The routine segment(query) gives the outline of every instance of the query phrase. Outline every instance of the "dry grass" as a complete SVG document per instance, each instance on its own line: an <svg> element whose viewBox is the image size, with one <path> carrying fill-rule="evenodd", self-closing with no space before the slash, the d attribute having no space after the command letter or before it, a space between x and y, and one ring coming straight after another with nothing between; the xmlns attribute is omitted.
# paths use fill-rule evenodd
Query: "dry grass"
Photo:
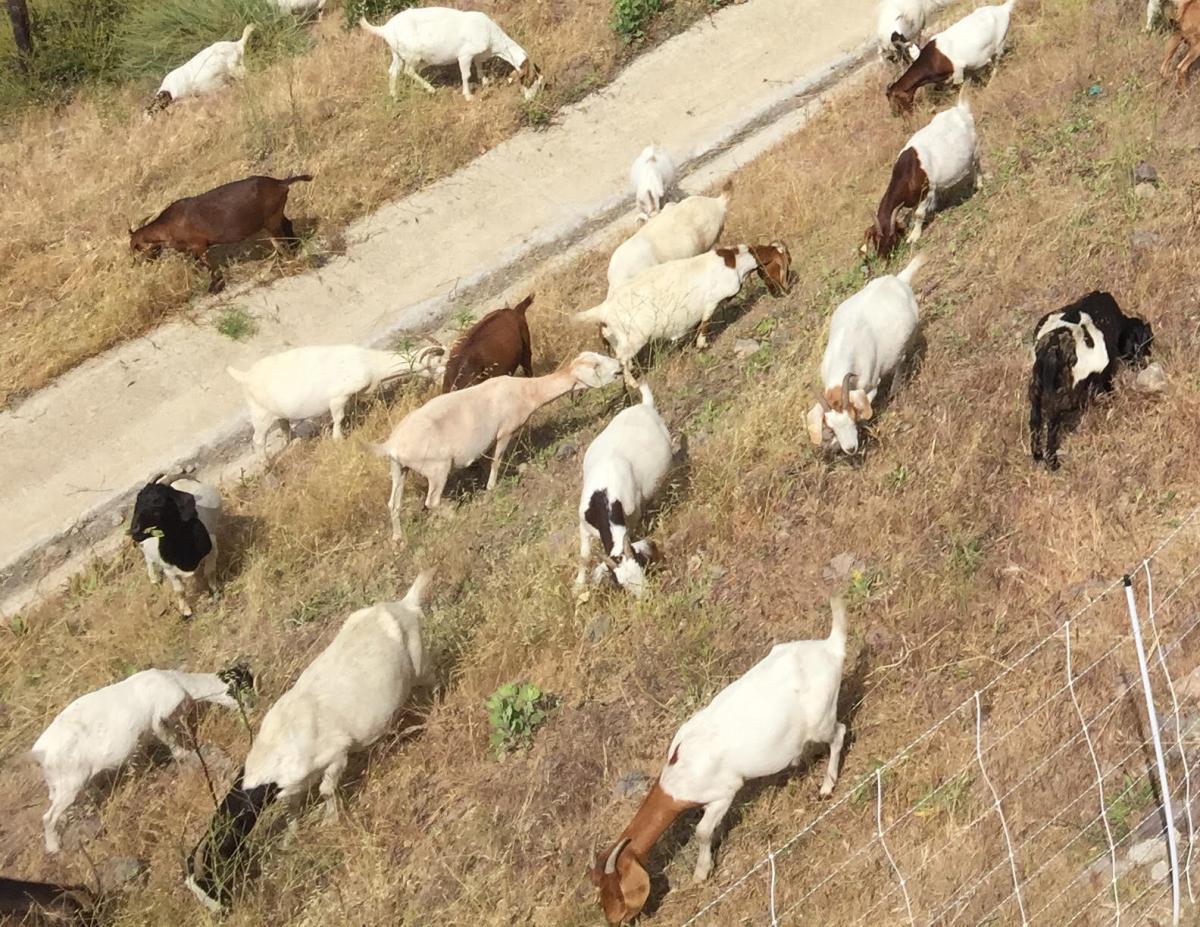
<svg viewBox="0 0 1200 927"><path fill-rule="evenodd" d="M1189 268L1196 264L1190 168L1200 132L1196 99L1158 90L1153 70L1161 44L1137 34L1137 10L1113 1L1026 2L1020 7L1012 50L990 87L972 91L989 176L982 193L934 221L921 248L932 258L918 286L926 322L924 359L883 407L862 466L823 460L808 448L802 418L813 396L827 313L863 279L854 251L897 149L934 101L910 125L888 119L877 86L846 96L805 132L742 171L726 239L789 240L799 280L787 298L770 300L756 282L725 315L733 320L708 353L663 351L650 376L668 421L691 436L691 466L671 490L653 528L669 553L653 594L641 603L602 594L576 612L570 591L579 460L556 456L563 441L585 446L612 412L612 393L562 402L538 416L494 495L465 478L454 518L429 522L414 514L404 547L387 543L385 469L347 442L297 445L277 465L278 484L257 481L228 489L233 519L221 601L184 626L146 582L133 551L81 578L71 593L25 617L0 674L8 774L43 724L73 696L143 665L213 666L245 653L266 670L265 703L278 696L353 607L402 592L420 565L440 570L430 629L441 677L435 700L415 705L392 736L371 750L336 828L306 818L292 845L262 837L263 869L227 923L590 924L598 920L585 872L595 848L620 831L635 802L612 797L615 780L630 769L653 773L677 724L780 640L826 633L824 564L847 551L865 564L852 589L852 659L845 692L852 735L838 796L990 680L1086 600L1089 582L1110 582L1200 502L1194 483L1200 317ZM1060 474L1032 469L1025 447L1027 340L1036 317L1096 286L1155 323L1157 356L1173 379L1165 400L1138 396L1126 378L1067 441ZM179 864L213 808L201 773L166 767L122 776L99 807L100 832L86 844L92 858L133 854L150 860L149 880L119 903L117 924L204 922L180 884ZM799 913L849 925L895 884L877 849L860 855L830 886L819 881L871 838L873 803L848 800L780 860L781 909L816 888ZM920 919L998 859L995 818L967 828L991 798L971 774L893 832L890 847L908 873L952 837L961 841L912 885ZM990 775L1006 791L1076 730L1069 703L1038 707L1063 682L1062 648L1046 647L987 692L988 739L1021 725L992 757ZM803 772L746 790L718 850L716 885L726 884L820 813L815 773ZM568 327L563 312L603 292L604 255L593 255L570 273L540 281L532 323L539 367L546 370L593 336ZM887 820L957 776L972 754L973 716L960 713L887 777ZM528 751L499 762L489 753L483 701L501 682L528 678L563 699ZM81 852L47 861L35 837L43 794L27 767L6 798L0 867L36 877L89 878ZM1027 839L1093 780L1088 756L1078 747L1053 760L1005 805L1015 841ZM714 895L714 886L691 886L690 822L655 853L660 905L648 923L678 923ZM1146 774L1136 702L1121 701L1097 736L1098 751L1138 781ZM1108 597L1077 625L1076 670L1102 653L1128 629L1119 597ZM1071 845L1028 891L1038 907L1099 851L1097 834ZM1103 662L1079 687L1085 712L1099 710L1131 663L1127 647ZM732 896L710 923L765 922L765 875ZM1160 596L1200 553L1194 524L1155 566ZM355 430L380 436L422 397L411 394L363 410ZM201 736L241 758L247 739L236 720L210 714ZM1093 798L1072 807L1039 840L1065 843L1095 815ZM1134 199L1128 172L1144 156L1164 178L1156 199ZM1168 636L1192 618L1200 593L1190 585L1158 619ZM965 907L973 923L1010 890L1002 868ZM756 334L768 345L750 362L734 358L733 340ZM873 923L907 922L896 897L877 911ZM1200 661L1192 638L1173 659L1177 671ZM584 632L604 613L612 628L594 644ZM1154 248L1131 248L1135 229L1161 236ZM1069 920L1060 902L1043 922ZM1018 922L1010 905L993 922Z"/></svg>
<svg viewBox="0 0 1200 927"><path fill-rule="evenodd" d="M179 310L208 286L206 276L177 255L150 266L135 264L129 256L126 228L174 200L249 174L315 173L320 182L293 189L289 211L306 243L300 258L281 262L264 242L230 264L231 283L302 271L341 247L338 233L349 221L456 169L529 123L542 124L559 108L609 81L636 49L623 46L608 25L610 0L494 1L474 4L499 20L531 50L546 75L548 87L531 105L502 81L483 92L473 106L462 102L456 69L438 81L442 90L432 98L407 81L397 103L387 96L387 52L377 38L358 31L345 35L337 9L318 27L313 51L250 74L243 84L143 125L141 110L153 92L150 82L118 91L90 91L60 111L32 111L0 131L0 229L0 408L111 345L143 333ZM650 41L669 35L713 6L708 0L683 0L655 23Z"/></svg>

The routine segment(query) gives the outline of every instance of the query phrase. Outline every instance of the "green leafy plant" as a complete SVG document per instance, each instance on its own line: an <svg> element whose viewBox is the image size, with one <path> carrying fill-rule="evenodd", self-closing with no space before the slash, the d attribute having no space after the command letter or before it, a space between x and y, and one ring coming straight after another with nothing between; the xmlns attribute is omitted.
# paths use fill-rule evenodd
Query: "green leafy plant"
<svg viewBox="0 0 1200 927"><path fill-rule="evenodd" d="M257 325L252 316L240 307L232 307L224 312L216 321L216 328L219 333L236 341L241 341L255 334L257 330Z"/></svg>
<svg viewBox="0 0 1200 927"><path fill-rule="evenodd" d="M486 703L491 731L490 742L498 756L527 747L531 744L534 732L545 720L547 711L554 707L555 700L532 683L506 683L498 688L488 699Z"/></svg>
<svg viewBox="0 0 1200 927"><path fill-rule="evenodd" d="M417 0L345 0L342 8L343 16L343 27L345 31L350 32L357 28L360 19L365 17L368 21L375 25L380 25L396 13L416 5Z"/></svg>
<svg viewBox="0 0 1200 927"><path fill-rule="evenodd" d="M613 0L612 13L609 21L615 32L627 43L643 37L647 22L664 9L665 4L664 0Z"/></svg>

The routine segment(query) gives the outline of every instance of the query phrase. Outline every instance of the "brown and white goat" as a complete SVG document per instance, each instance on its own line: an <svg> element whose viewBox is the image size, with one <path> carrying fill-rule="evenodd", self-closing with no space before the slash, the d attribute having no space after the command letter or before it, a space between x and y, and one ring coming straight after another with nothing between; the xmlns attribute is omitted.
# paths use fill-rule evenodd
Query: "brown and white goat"
<svg viewBox="0 0 1200 927"><path fill-rule="evenodd" d="M1190 68L1200 57L1200 3L1195 0L1182 0L1177 9L1177 17L1174 23L1175 32L1168 41L1160 72L1164 80L1169 78L1171 69L1175 70L1177 87L1185 84ZM1172 61L1180 45L1187 44L1187 52L1178 64L1172 68Z"/></svg>
<svg viewBox="0 0 1200 927"><path fill-rule="evenodd" d="M129 230L131 251L156 258L164 247L189 254L211 273L210 292L217 292L224 288L224 280L219 270L209 263L207 252L212 245L239 243L266 229L278 249L279 239L295 243L294 227L284 213L291 183L313 180L311 175L304 174L281 179L264 176L254 176L222 185L204 193L174 201L154 219L138 228Z"/></svg>
<svg viewBox="0 0 1200 927"><path fill-rule="evenodd" d="M531 294L513 307L505 306L486 315L455 343L450 352L443 380L442 392L446 393L475 385L493 377L511 375L520 367L528 378L533 376L531 358L531 339L525 312L535 297Z"/></svg>

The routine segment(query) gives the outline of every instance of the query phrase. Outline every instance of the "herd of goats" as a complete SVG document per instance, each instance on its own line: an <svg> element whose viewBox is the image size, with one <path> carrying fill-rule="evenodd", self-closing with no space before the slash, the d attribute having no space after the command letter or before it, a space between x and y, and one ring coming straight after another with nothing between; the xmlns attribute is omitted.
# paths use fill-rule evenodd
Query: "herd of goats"
<svg viewBox="0 0 1200 927"><path fill-rule="evenodd" d="M442 379L442 392L405 416L385 442L368 446L390 464L392 485L388 506L394 540L402 535L401 499L409 470L426 480L425 508L438 508L448 476L492 452L487 489L495 488L507 444L537 409L568 393L604 387L622 378L641 398L613 418L585 452L579 510L580 551L575 589L606 582L642 596L656 545L632 533L665 481L679 451L646 383L634 375L636 359L651 342L678 341L694 333L701 349L715 309L756 272L772 294L788 288L790 256L784 243L717 247L731 190L669 202L675 170L668 154L652 144L637 159L630 174L643 223L610 257L607 298L575 319L598 327L614 356L585 351L549 375L534 376L526 310L534 297L487 314L452 346L381 352L348 345L299 348L263 358L246 370L228 370L246 392L256 451L266 460L269 429L330 412L335 440L342 437L344 411L352 398L405 375ZM247 871L243 847L265 807L282 800L293 810L317 781L328 817L337 817L336 789L349 755L377 741L414 688L432 679L422 629L431 574L423 571L402 599L358 610L265 715L240 773L187 862L186 886L213 912L228 908ZM712 868L712 837L743 784L795 765L809 744L828 744L830 758L820 794L828 796L836 783L845 730L836 713L846 642L846 607L834 597L829 637L781 644L686 722L671 741L661 773L627 827L590 870L607 922L620 925L638 917L651 891L644 863L659 837L683 811L702 806L695 878L706 879ZM150 669L72 701L32 746L49 788L50 806L43 818L46 851L59 851L58 821L93 777L124 764L149 734L184 758L180 737L194 702L236 707L256 682L240 663L216 674ZM808 436L816 447L855 455L881 384L893 377L916 331L919 313L911 282L925 260L918 254L899 273L874 278L833 312L821 372L823 393L807 415ZM1110 389L1119 364L1140 365L1149 355L1153 334L1147 322L1125 315L1109 293L1093 292L1037 321L1029 394L1032 457L1054 470L1063 426L1072 424L1093 397ZM961 93L958 102L915 133L901 151L862 248L887 257L904 234L914 244L928 215L978 186L978 145L971 107ZM920 44L927 9L924 0L882 0L879 21L880 53L905 69L886 91L894 110L908 110L919 86L963 82L965 74L994 65L1005 48L1014 1L979 8ZM138 493L129 528L154 583L168 577L184 617L192 615L185 584L212 588L221 505L218 489L183 476L153 479ZM242 240L265 228L275 239L293 238L284 210L290 184L310 177L251 177L172 204L156 220L130 233L135 252L177 248L204 260L208 245ZM392 48L392 92L401 71L419 82L418 65L459 63L468 99L470 71L492 55L508 60L527 92L536 92L542 78L523 50L483 13L414 8L371 30ZM0 912L47 911L90 917L96 900L82 888L6 879L0 883ZM1191 46L1180 75L1200 52L1200 0L1183 0L1163 71L1165 76L1181 35ZM195 89L197 77L167 78L153 106L159 108ZM239 67L249 27L241 41L213 45ZM202 54L180 69L208 74Z"/></svg>

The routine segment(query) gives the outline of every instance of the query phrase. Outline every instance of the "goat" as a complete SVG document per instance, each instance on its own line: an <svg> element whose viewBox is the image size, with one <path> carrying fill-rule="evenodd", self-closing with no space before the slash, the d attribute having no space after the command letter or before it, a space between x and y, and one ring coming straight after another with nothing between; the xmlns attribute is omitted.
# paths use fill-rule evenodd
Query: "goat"
<svg viewBox="0 0 1200 927"><path fill-rule="evenodd" d="M336 789L351 752L364 749L379 739L415 687L432 682L431 667L421 629L431 572L420 573L402 600L378 604L352 612L334 638L267 712L239 775L189 859L186 885L207 908L217 912L228 904L233 872L241 848L267 804L278 798L293 807L319 777L326 822L337 819Z"/></svg>
<svg viewBox="0 0 1200 927"><path fill-rule="evenodd" d="M874 224L865 231L863 251L871 244L882 258L890 255L898 243L901 209L913 208L913 224L907 239L909 245L919 240L925 219L955 192L968 183L977 187L979 175L979 150L974 118L965 96L961 94L957 105L936 115L928 124L913 135L899 154L893 168L889 184L879 204Z"/></svg>
<svg viewBox="0 0 1200 927"><path fill-rule="evenodd" d="M439 506L447 479L453 469L467 467L494 445L487 491L495 488L504 452L516 431L542 406L567 393L605 386L615 381L621 369L614 359L585 351L553 373L534 378L496 377L469 388L439 395L406 415L383 444L368 444L370 451L389 460L392 486L388 504L394 541L401 538L401 503L407 470L415 471L429 481L424 506L432 510Z"/></svg>
<svg viewBox="0 0 1200 927"><path fill-rule="evenodd" d="M82 886L70 886L0 877L0 919L6 924L37 924L92 923L97 900L89 890Z"/></svg>
<svg viewBox="0 0 1200 927"><path fill-rule="evenodd" d="M168 73L162 82L157 93L145 111L146 117L184 98L206 94L215 91L230 78L240 79L245 76L244 55L247 42L255 27L252 23L244 27L241 40L216 42L202 50L182 65Z"/></svg>
<svg viewBox="0 0 1200 927"><path fill-rule="evenodd" d="M663 203L664 196L674 183L675 177L675 166L668 153L656 145L652 144L645 147L631 167L630 178L635 194L635 200L640 210L639 220L650 218L658 213Z"/></svg>
<svg viewBox="0 0 1200 927"><path fill-rule="evenodd" d="M216 532L220 520L221 498L215 487L187 478L174 478L163 483L160 473L139 491L131 518L129 535L142 551L151 583L157 585L165 574L177 597L179 611L184 618L192 617L192 609L185 595L184 582L195 577L210 595L215 592L215 576L218 551Z"/></svg>
<svg viewBox="0 0 1200 927"><path fill-rule="evenodd" d="M326 0L270 0L273 4L282 11L303 16L309 16L316 11L318 22L322 19Z"/></svg>
<svg viewBox="0 0 1200 927"><path fill-rule="evenodd" d="M342 440L345 409L351 398L362 392L372 393L385 381L411 375L434 379L442 372L444 349L439 345L427 346L415 351L378 351L351 345L301 347L267 356L257 361L246 371L227 366L227 373L243 386L253 426L253 444L260 458L267 461L266 438L275 422L280 424L287 442L291 437L290 422L319 416L328 411L332 418L334 440Z"/></svg>
<svg viewBox="0 0 1200 927"><path fill-rule="evenodd" d="M395 99L399 75L402 71L430 94L436 89L417 72L424 65L442 66L457 63L460 69L464 97L471 101L470 77L473 66L481 86L491 83L481 70L481 63L497 56L513 67L515 76L519 79L525 100L532 100L543 85L542 75L523 49L484 13L477 11L466 12L447 8L430 7L402 10L381 26L374 26L363 17L359 22L360 27L382 39L389 47L392 57L389 73L389 92Z"/></svg>
<svg viewBox="0 0 1200 927"><path fill-rule="evenodd" d="M31 753L40 765L49 791L50 806L43 817L46 852L56 853L61 849L56 824L89 781L102 772L119 768L134 754L144 738L151 733L181 762L188 754L178 743L172 731L186 725L186 715L194 702L206 702L237 709L239 693L253 689L254 680L246 666L238 664L218 673L190 673L171 670L148 669L75 699L54 718L34 744Z"/></svg>
<svg viewBox="0 0 1200 927"><path fill-rule="evenodd" d="M1175 68L1177 86L1182 87L1186 82L1190 68L1200 56L1200 4L1195 0L1181 0L1178 6L1174 33L1168 41L1160 72L1164 80L1168 77L1172 68L1172 60L1180 45L1186 43L1188 50Z"/></svg>
<svg viewBox="0 0 1200 927"><path fill-rule="evenodd" d="M929 84L942 84L949 80L956 84L964 83L965 72L979 70L998 60L1004 52L1014 0L999 5L980 7L943 31L933 36L907 70L887 88L886 94L894 109L905 112L912 109L914 95L920 87Z"/></svg>
<svg viewBox="0 0 1200 927"><path fill-rule="evenodd" d="M210 292L219 292L224 286L223 275L208 262L207 251L213 245L238 243L265 229L278 249L280 238L292 243L296 241L292 224L284 213L290 185L297 182L312 181L312 175L304 174L281 179L262 176L254 176L222 185L204 193L174 201L154 219L138 228L129 230L131 251L138 254L144 253L152 259L158 257L164 247L190 254L211 275Z"/></svg>
<svg viewBox="0 0 1200 927"><path fill-rule="evenodd" d="M672 442L667 426L656 409L650 387L644 381L640 386L642 402L620 412L590 445L583 459L583 484L579 507L579 565L575 581L576 591L582 589L587 579L593 538L600 542L602 563L617 584L639 597L644 590L646 565L658 553L651 542L632 543L630 529L666 480L672 461Z"/></svg>
<svg viewBox="0 0 1200 927"><path fill-rule="evenodd" d="M829 758L820 796L829 797L837 780L846 727L837 720L837 705L844 661L847 619L843 600L831 599L832 625L828 638L776 644L768 654L685 723L672 740L660 775L632 820L615 843L599 855L589 876L599 889L601 905L609 924L622 924L638 916L650 893L650 881L644 863L657 840L684 810L704 806L704 815L695 829L699 847L694 879L707 880L712 868L712 838L745 781L769 776L799 763L809 742L829 744Z"/></svg>
<svg viewBox="0 0 1200 927"><path fill-rule="evenodd" d="M1062 309L1044 315L1036 324L1033 368L1029 386L1031 453L1035 462L1045 461L1049 470L1059 469L1058 450L1062 427L1080 415L1091 399L1112 389L1112 379L1120 362L1139 365L1150 355L1153 333L1151 325L1140 318L1123 315L1112 294L1094 291Z"/></svg>
<svg viewBox="0 0 1200 927"><path fill-rule="evenodd" d="M920 54L919 42L926 18L926 0L880 0L877 18L877 37L880 59L902 63L916 60Z"/></svg>
<svg viewBox="0 0 1200 927"><path fill-rule="evenodd" d="M696 344L698 348L706 348L708 323L721 301L738 293L747 274L756 269L768 285L786 289L791 255L780 241L769 245L725 247L690 258L672 261L649 268L618 288L604 302L573 317L579 323L600 323L601 333L621 365L629 389L637 389L630 363L649 342L656 339L680 340L698 325Z"/></svg>
<svg viewBox="0 0 1200 927"><path fill-rule="evenodd" d="M678 203L669 203L633 235L615 249L610 260L607 275L609 296L618 287L629 281L648 268L671 261L698 256L713 248L723 230L731 185L727 185L719 197L690 196Z"/></svg>
<svg viewBox="0 0 1200 927"><path fill-rule="evenodd" d="M821 368L824 391L822 398L807 414L807 424L810 440L818 447L834 438L845 454L856 454L859 444L858 423L873 418L873 404L882 378L896 369L917 327L918 307L911 285L913 278L925 262L925 258L917 254L899 274L876 278L838 306L831 318L828 341Z"/></svg>
<svg viewBox="0 0 1200 927"><path fill-rule="evenodd" d="M532 377L531 339L525 313L535 296L531 294L513 307L504 307L487 314L452 346L446 366L441 392L445 393L475 385L492 377L512 375L519 366L527 377Z"/></svg>
<svg viewBox="0 0 1200 927"><path fill-rule="evenodd" d="M1164 6L1175 6L1178 15L1178 8L1180 4L1174 0L1147 0L1146 20L1145 31L1149 32L1153 29L1155 22L1161 18L1165 20L1169 18L1164 13Z"/></svg>

